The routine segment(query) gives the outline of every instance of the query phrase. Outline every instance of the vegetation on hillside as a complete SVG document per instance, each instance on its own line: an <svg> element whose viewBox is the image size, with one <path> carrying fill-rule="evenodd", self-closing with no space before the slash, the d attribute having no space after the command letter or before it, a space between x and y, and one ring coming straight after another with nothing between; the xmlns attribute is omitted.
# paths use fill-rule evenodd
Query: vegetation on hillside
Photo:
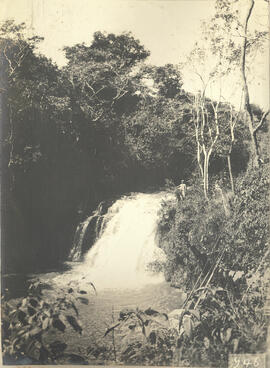
<svg viewBox="0 0 270 368"><path fill-rule="evenodd" d="M181 348L182 356L194 365L201 361L207 364L211 362L214 366L221 362L226 365L229 353L252 353L265 351L267 323L267 318L264 314L264 307L270 280L266 273L270 261L269 246L269 206L268 202L269 186L269 167L264 167L257 170L252 169L237 178L235 185L235 195L228 199L225 192L221 194L219 187L214 191L210 199L205 199L201 186L194 186L187 194L186 198L182 202L172 201L164 204L160 214L159 233L159 245L165 251L167 258L164 265L159 266L163 268L167 280L173 285L187 291L188 296L182 308L187 309L196 309L200 315L200 323L193 326L192 338L187 339ZM194 351L199 351L203 354L196 355Z"/></svg>

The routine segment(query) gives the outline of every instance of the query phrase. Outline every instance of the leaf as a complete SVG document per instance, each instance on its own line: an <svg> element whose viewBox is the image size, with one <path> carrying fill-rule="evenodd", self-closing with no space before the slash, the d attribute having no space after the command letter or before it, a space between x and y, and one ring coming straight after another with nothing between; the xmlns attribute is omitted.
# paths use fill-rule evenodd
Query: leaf
<svg viewBox="0 0 270 368"><path fill-rule="evenodd" d="M115 324L114 325L107 329L104 335L104 337L108 335L108 334L120 325L120 322L119 322Z"/></svg>
<svg viewBox="0 0 270 368"><path fill-rule="evenodd" d="M166 313L162 313L162 314L165 318L167 321L169 319L167 314Z"/></svg>
<svg viewBox="0 0 270 368"><path fill-rule="evenodd" d="M225 343L225 340L223 331L220 331L220 338L222 343Z"/></svg>
<svg viewBox="0 0 270 368"><path fill-rule="evenodd" d="M30 298L29 303L30 303L32 307L36 308L38 304L38 301L35 299L34 298Z"/></svg>
<svg viewBox="0 0 270 368"><path fill-rule="evenodd" d="M82 303L86 305L90 304L89 303L89 300L87 298L81 297L77 297L76 299L80 301Z"/></svg>
<svg viewBox="0 0 270 368"><path fill-rule="evenodd" d="M61 331L62 332L64 332L66 328L65 324L58 318L54 318L52 323L53 327L54 327Z"/></svg>
<svg viewBox="0 0 270 368"><path fill-rule="evenodd" d="M15 349L16 344L19 342L20 338L16 337L18 338L15 338L12 342L12 348Z"/></svg>
<svg viewBox="0 0 270 368"><path fill-rule="evenodd" d="M125 309L121 311L120 310L119 316L119 320L124 320L131 316L133 314L134 316L135 312L135 311L131 309Z"/></svg>
<svg viewBox="0 0 270 368"><path fill-rule="evenodd" d="M183 318L182 323L184 330L186 334L189 338L191 338L193 330L193 323L191 319L191 316L187 315L186 314Z"/></svg>
<svg viewBox="0 0 270 368"><path fill-rule="evenodd" d="M27 353L30 357L35 359L38 360L39 356L39 350L36 345L36 341L34 339L30 339L30 340L26 347L26 351Z"/></svg>
<svg viewBox="0 0 270 368"><path fill-rule="evenodd" d="M32 316L36 313L36 309L30 306L28 306L27 311L28 309L28 313L31 317Z"/></svg>
<svg viewBox="0 0 270 368"><path fill-rule="evenodd" d="M13 314L14 315L17 311L16 309L13 309L9 314L9 315L11 318Z"/></svg>
<svg viewBox="0 0 270 368"><path fill-rule="evenodd" d="M22 307L26 307L26 306L28 299L27 297L23 299L21 305Z"/></svg>
<svg viewBox="0 0 270 368"><path fill-rule="evenodd" d="M26 313L24 311L20 310L18 312L18 319L21 323L25 323L25 321Z"/></svg>
<svg viewBox="0 0 270 368"><path fill-rule="evenodd" d="M50 318L47 317L43 320L42 325L42 329L45 330L48 328L49 324Z"/></svg>
<svg viewBox="0 0 270 368"><path fill-rule="evenodd" d="M51 306L47 303L45 301L43 305L45 309L46 307L47 309Z"/></svg>
<svg viewBox="0 0 270 368"><path fill-rule="evenodd" d="M80 334L82 333L82 328L80 323L78 319L77 320L74 316L70 315L68 315L67 314L66 319L71 326L72 326L74 330Z"/></svg>
<svg viewBox="0 0 270 368"><path fill-rule="evenodd" d="M206 349L209 349L210 345L210 341L208 337L205 336L203 340L204 345Z"/></svg>
<svg viewBox="0 0 270 368"><path fill-rule="evenodd" d="M21 336L22 335L26 332L29 327L27 326L23 328L17 333L17 336Z"/></svg>
<svg viewBox="0 0 270 368"><path fill-rule="evenodd" d="M4 308L5 306L9 312L10 310L14 308L7 302L5 302L4 304ZM2 296L2 298L3 298L3 297Z"/></svg>
<svg viewBox="0 0 270 368"><path fill-rule="evenodd" d="M151 344L154 345L155 344L157 339L156 338L156 334L153 330L149 335L149 339Z"/></svg>
<svg viewBox="0 0 270 368"><path fill-rule="evenodd" d="M25 340L27 340L28 339L30 335L29 336L29 332L26 332L24 336Z"/></svg>
<svg viewBox="0 0 270 368"><path fill-rule="evenodd" d="M92 286L92 287L94 290L96 295L97 295L97 291L93 283L91 282L88 283Z"/></svg>
<svg viewBox="0 0 270 368"><path fill-rule="evenodd" d="M237 271L234 276L233 279L235 281L236 281L242 277L244 273L243 271Z"/></svg>
<svg viewBox="0 0 270 368"><path fill-rule="evenodd" d="M160 313L150 308L149 308L143 312L146 313L144 314L151 316L155 316L160 315Z"/></svg>
<svg viewBox="0 0 270 368"><path fill-rule="evenodd" d="M24 307L20 306L19 309L19 311L21 311L26 314L28 313L28 311L27 307Z"/></svg>
<svg viewBox="0 0 270 368"><path fill-rule="evenodd" d="M135 330L134 329L136 326L136 324L132 324L127 327L131 330Z"/></svg>
<svg viewBox="0 0 270 368"><path fill-rule="evenodd" d="M228 328L225 332L224 334L224 338L225 342L229 342L230 338L231 338L232 328Z"/></svg>
<svg viewBox="0 0 270 368"><path fill-rule="evenodd" d="M38 335L42 330L40 327L37 327L29 331L29 335L33 337L34 336Z"/></svg>
<svg viewBox="0 0 270 368"><path fill-rule="evenodd" d="M239 339L235 338L232 340L233 346L233 353L236 353L237 349L238 349Z"/></svg>

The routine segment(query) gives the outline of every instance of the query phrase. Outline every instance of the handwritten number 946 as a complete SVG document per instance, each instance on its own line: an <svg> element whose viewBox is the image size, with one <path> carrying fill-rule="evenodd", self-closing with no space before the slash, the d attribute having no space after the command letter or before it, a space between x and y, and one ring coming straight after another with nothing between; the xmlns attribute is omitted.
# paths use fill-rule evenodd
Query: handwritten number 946
<svg viewBox="0 0 270 368"><path fill-rule="evenodd" d="M231 368L260 368L260 362L258 358L253 359L251 360L247 358L246 357L243 361L242 359L238 357L234 357Z"/></svg>

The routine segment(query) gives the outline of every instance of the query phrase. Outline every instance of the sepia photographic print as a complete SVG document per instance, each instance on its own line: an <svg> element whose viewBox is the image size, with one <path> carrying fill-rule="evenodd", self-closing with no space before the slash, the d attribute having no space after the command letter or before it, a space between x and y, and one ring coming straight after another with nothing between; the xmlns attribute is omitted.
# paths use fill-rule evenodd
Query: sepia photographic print
<svg viewBox="0 0 270 368"><path fill-rule="evenodd" d="M1 146L1 353L3 366L62 365L152 366L238 368L265 368L270 365L269 321L270 317L269 185L270 181L269 160L269 0L0 0L0 94Z"/></svg>

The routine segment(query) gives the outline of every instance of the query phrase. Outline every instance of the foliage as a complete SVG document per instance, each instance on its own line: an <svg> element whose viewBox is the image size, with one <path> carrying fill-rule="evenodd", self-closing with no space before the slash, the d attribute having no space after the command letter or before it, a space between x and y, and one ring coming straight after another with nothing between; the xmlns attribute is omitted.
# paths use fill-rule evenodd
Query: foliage
<svg viewBox="0 0 270 368"><path fill-rule="evenodd" d="M116 330L121 345L117 346L117 354L119 361L127 364L168 365L172 361L177 332L169 327L169 320L167 314L158 312L150 308L144 311L138 309L134 310L130 309L123 310L120 312L118 321L106 331L105 336L115 330Z"/></svg>
<svg viewBox="0 0 270 368"><path fill-rule="evenodd" d="M162 183L165 177L178 177L180 169L190 173L192 150L186 151L189 144L185 138L185 127L182 123L185 95L182 90L181 71L172 65L156 68L139 67L150 53L129 33L118 35L96 32L91 45L81 44L63 48L69 63L61 69L44 56L37 53L37 44L43 40L37 36L29 38L25 24L16 25L12 20L1 25L1 90L3 98L3 164L6 205L5 248L3 265L6 271L28 271L34 267L55 266L67 257L76 224L102 200L124 192L135 191L145 186ZM144 83L147 78L153 79L157 89L156 94ZM25 262L21 262L23 254L27 254ZM15 236L14 227L18 230Z"/></svg>
<svg viewBox="0 0 270 368"><path fill-rule="evenodd" d="M171 64L167 64L164 66L159 66L159 67L148 65L143 65L137 77L141 80L143 89L150 89L152 95L156 96L160 96L171 99L175 98L182 94L182 86L183 84L182 79L182 75L179 67Z"/></svg>
<svg viewBox="0 0 270 368"><path fill-rule="evenodd" d="M205 262L212 259L216 254L216 250L214 245L217 240L217 234L223 225L223 217L219 216L222 209L220 203L205 200L202 190L199 185L190 188L187 192L185 200L180 202L172 201L164 203L160 213L161 219L159 227L159 242L161 247L165 252L167 257L166 272L166 276L168 280L172 280L173 284L179 286L190 289L203 269L204 273L207 268ZM179 277L176 276L179 272Z"/></svg>
<svg viewBox="0 0 270 368"><path fill-rule="evenodd" d="M220 287L211 287L194 293L187 306L191 308L200 300L196 307L200 317L199 318L189 317L186 322L182 321L178 343L179 349L178 354L180 360L188 361L190 365L200 365L227 366L229 353L239 354L248 353L259 353L265 350L267 327L267 322L264 314L263 307L265 296L263 293L254 292L257 288L248 291L245 299L241 303L227 290Z"/></svg>
<svg viewBox="0 0 270 368"><path fill-rule="evenodd" d="M5 362L19 363L26 360L29 364L38 362L44 364L48 364L60 362L64 359L65 362L79 361L84 363L84 358L76 353L68 351L66 352L68 346L56 331L60 331L63 335L69 325L75 332L82 334L83 328L79 319L78 303L88 304L88 298L82 296L86 291L71 287L57 291L61 292L62 296L55 296L48 298L48 294L44 295L43 290L50 289L49 285L37 281L29 286L28 295L20 300L15 306L13 301L8 302L2 299L2 306L3 358ZM53 342L51 336L55 336Z"/></svg>
<svg viewBox="0 0 270 368"><path fill-rule="evenodd" d="M200 186L195 185L189 189L185 200L180 202L172 201L164 203L160 214L159 233L159 239L160 245L167 255L167 278L171 279L177 272L187 271L187 275L181 279L182 286L192 287L200 272L206 273L215 263L222 250L223 254L219 266L225 271L242 271L246 273L257 267L266 251L268 246L268 236L269 226L268 222L269 208L267 201L269 186L269 175L266 167L256 170L250 170L236 180L236 195L231 198L230 202L231 216L226 216L223 199L219 191L212 187L212 201L207 201L203 198Z"/></svg>
<svg viewBox="0 0 270 368"><path fill-rule="evenodd" d="M236 182L236 194L233 198L232 203L232 216L228 219L224 233L224 239L228 245L224 257L226 264L223 260L224 267L231 269L244 271L246 273L257 267L268 248L269 220L269 206L268 202L269 184L269 172L268 165L257 170L249 169L246 174L238 178Z"/></svg>
<svg viewBox="0 0 270 368"><path fill-rule="evenodd" d="M180 336L179 347L179 360L188 360L190 364L217 364L221 363L225 366L229 352L234 353L252 353L261 351L265 348L267 322L263 310L269 284L265 271L269 264L268 238L269 230L269 208L267 199L269 190L269 169L266 165L256 170L252 167L236 179L234 196L223 189L212 188L211 200L203 199L201 186L196 184L188 190L185 200L180 201L172 200L164 202L160 213L159 232L159 245L166 252L167 258L164 268L167 280L188 292L185 309L199 309L200 321L190 321L190 337ZM228 205L229 212L225 210Z"/></svg>
<svg viewBox="0 0 270 368"><path fill-rule="evenodd" d="M267 327L267 322L263 308L266 296L266 290L269 285L270 280L265 281L260 271L253 276L253 281L248 281L248 288L239 282L237 275L231 276L231 285L226 289L219 286L203 287L193 291L185 301L181 309L177 310L169 315L155 311L150 308L144 311L127 309L121 311L117 322L107 329L104 337L116 331L116 361L126 364L195 366L217 366L226 367L228 363L228 354L259 353L265 350ZM241 289L241 300L231 291L232 285Z"/></svg>

